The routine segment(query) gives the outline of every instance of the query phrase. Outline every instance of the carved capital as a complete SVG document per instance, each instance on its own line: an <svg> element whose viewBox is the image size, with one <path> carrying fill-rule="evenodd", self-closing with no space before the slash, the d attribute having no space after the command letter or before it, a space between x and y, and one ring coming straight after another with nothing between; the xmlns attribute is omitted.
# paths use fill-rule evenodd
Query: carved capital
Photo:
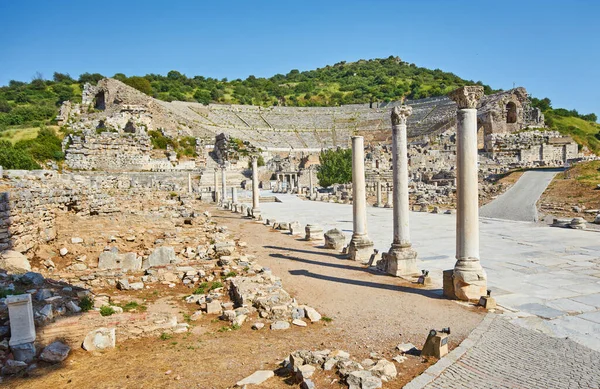
<svg viewBox="0 0 600 389"><path fill-rule="evenodd" d="M458 109L472 109L476 108L480 100L484 94L484 88L481 86L474 85L472 86L465 86L457 89L453 91L448 94L449 98L456 102L458 106Z"/></svg>
<svg viewBox="0 0 600 389"><path fill-rule="evenodd" d="M412 107L404 105L400 106L397 106L392 109L391 116L392 126L400 125L406 125L408 117L412 114Z"/></svg>

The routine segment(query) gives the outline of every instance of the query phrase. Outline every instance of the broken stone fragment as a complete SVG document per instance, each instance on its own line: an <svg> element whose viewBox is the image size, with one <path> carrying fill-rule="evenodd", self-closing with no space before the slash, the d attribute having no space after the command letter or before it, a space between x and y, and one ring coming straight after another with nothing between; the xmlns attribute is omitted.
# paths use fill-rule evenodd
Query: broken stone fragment
<svg viewBox="0 0 600 389"><path fill-rule="evenodd" d="M20 274L31 271L31 267L27 257L17 251L7 250L0 253L0 268L10 273Z"/></svg>
<svg viewBox="0 0 600 389"><path fill-rule="evenodd" d="M57 363L62 361L67 358L67 357L70 352L71 348L67 345L59 341L56 341L45 347L40 356L40 359L50 363Z"/></svg>
<svg viewBox="0 0 600 389"><path fill-rule="evenodd" d="M87 334L83 342L82 346L85 350L89 351L102 350L107 349L114 348L116 344L116 328L107 328L103 327L91 331Z"/></svg>
<svg viewBox="0 0 600 389"><path fill-rule="evenodd" d="M254 323L251 328L254 330L259 330L263 328L264 328L264 323L258 322L256 323Z"/></svg>
<svg viewBox="0 0 600 389"><path fill-rule="evenodd" d="M285 321L277 321L273 323L272 323L270 328L272 329L270 330L286 330L290 328L290 326L289 322Z"/></svg>
<svg viewBox="0 0 600 389"><path fill-rule="evenodd" d="M328 231L324 234L325 243L324 247L328 249L332 249L337 251L341 251L345 245L345 241L346 239L342 231L336 229L332 229Z"/></svg>
<svg viewBox="0 0 600 389"><path fill-rule="evenodd" d="M255 372L251 375L237 382L236 384L238 387L242 387L245 385L259 385L263 383L270 378L274 377L274 372L270 370L260 370Z"/></svg>
<svg viewBox="0 0 600 389"><path fill-rule="evenodd" d="M297 325L295 326L306 327L307 325L307 323L302 320L298 319L294 319L292 322L292 324Z"/></svg>
<svg viewBox="0 0 600 389"><path fill-rule="evenodd" d="M312 322L316 322L320 320L321 320L321 315L313 308L306 306L301 307L304 309L306 313L306 317Z"/></svg>
<svg viewBox="0 0 600 389"><path fill-rule="evenodd" d="M59 252L61 256L64 256L68 253L68 249L64 247L60 249Z"/></svg>

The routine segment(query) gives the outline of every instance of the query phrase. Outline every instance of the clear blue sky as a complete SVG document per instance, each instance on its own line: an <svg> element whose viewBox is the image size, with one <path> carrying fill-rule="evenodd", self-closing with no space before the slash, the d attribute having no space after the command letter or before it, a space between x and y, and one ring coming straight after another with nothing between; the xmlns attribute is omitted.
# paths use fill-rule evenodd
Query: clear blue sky
<svg viewBox="0 0 600 389"><path fill-rule="evenodd" d="M513 85L524 86L536 97L550 97L555 107L576 108L582 113L594 112L600 117L600 64L600 1L474 0L346 1L202 1L106 0L96 1L0 0L0 86L12 79L27 81L38 71L49 79L56 70L76 77L83 72L97 72L107 76L120 72L130 76L177 70L189 76L198 75L232 79L250 76L265 77L295 69L307 70L342 61L350 61L394 55L420 66L452 72L466 79L480 80L494 88L510 89Z"/></svg>

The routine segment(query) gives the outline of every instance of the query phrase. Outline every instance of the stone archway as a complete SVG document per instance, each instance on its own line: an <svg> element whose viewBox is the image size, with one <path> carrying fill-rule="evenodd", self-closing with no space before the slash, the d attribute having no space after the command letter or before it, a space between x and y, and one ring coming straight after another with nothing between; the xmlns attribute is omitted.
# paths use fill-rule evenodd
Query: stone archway
<svg viewBox="0 0 600 389"><path fill-rule="evenodd" d="M506 108L506 123L510 124L512 123L516 123L517 121L517 107L515 103L511 101L511 102L507 103Z"/></svg>
<svg viewBox="0 0 600 389"><path fill-rule="evenodd" d="M105 94L103 90L102 90L96 94L94 100L94 108L100 110L105 110L106 106L105 101Z"/></svg>

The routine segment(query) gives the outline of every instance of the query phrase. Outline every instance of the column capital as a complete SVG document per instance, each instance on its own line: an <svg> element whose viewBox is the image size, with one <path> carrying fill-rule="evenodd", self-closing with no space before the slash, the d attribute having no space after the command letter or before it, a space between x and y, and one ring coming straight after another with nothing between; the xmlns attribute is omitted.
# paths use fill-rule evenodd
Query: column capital
<svg viewBox="0 0 600 389"><path fill-rule="evenodd" d="M253 162L258 160L258 156L254 155L253 155L249 158L251 158L251 162L252 160Z"/></svg>
<svg viewBox="0 0 600 389"><path fill-rule="evenodd" d="M412 114L412 107L405 105L397 106L392 109L391 114L391 120L393 126L402 125L406 125L408 117Z"/></svg>
<svg viewBox="0 0 600 389"><path fill-rule="evenodd" d="M453 91L448 94L448 97L457 103L459 109L475 109L480 100L484 94L484 87L476 85L472 85L470 86L464 86Z"/></svg>

